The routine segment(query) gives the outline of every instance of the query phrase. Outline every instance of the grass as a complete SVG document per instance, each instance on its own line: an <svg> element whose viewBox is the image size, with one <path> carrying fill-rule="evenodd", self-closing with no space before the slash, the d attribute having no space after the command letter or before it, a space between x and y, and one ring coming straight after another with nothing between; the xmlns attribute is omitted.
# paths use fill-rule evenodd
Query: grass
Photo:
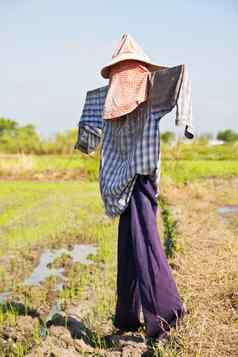
<svg viewBox="0 0 238 357"><path fill-rule="evenodd" d="M98 199L94 206L91 201L95 199L96 183L84 183L83 188L81 182L61 182L57 183L53 182L36 182L18 181L8 182L1 182L1 189L0 196L1 204L0 229L2 237L0 255L8 249L18 248L18 245L26 244L37 241L43 237L47 237L53 234L59 234L65 231L74 233L86 228L82 227L83 215L85 216L85 208L89 208L89 212L95 211L96 216L101 207Z"/></svg>
<svg viewBox="0 0 238 357"><path fill-rule="evenodd" d="M37 235L27 241L27 246L21 236L22 229L18 230L17 251L13 242L8 249L8 253L13 255L15 265L9 266L5 263L4 268L8 277L7 281L16 280L11 287L14 291L14 296L24 305L24 312L19 312L19 306L13 304L6 309L0 311L0 325L3 329L10 328L16 332L24 317L29 317L29 310L41 311L50 306L49 296L57 282L54 278L39 286L28 288L21 286L22 278L28 275L36 261L29 258L36 245L41 251L47 247L57 247L87 241L96 242L98 246L98 254L92 258L93 264L85 266L79 263L69 264L66 270L68 281L59 296L61 302L67 316L76 311L79 318L90 332L89 343L95 349L95 355L102 356L103 351L109 348L103 336L113 330L112 321L115 305L117 219L109 220L105 215L99 197L97 183L91 183L70 181L53 183L49 182L4 182L0 197L14 204L13 211L5 217L1 229L8 228L8 234L19 228L19 221L15 220L15 212L20 216L20 206L22 210L21 222L26 222L37 227ZM236 204L238 200L235 189L237 181L218 179L214 181L205 181L190 183L186 185L177 185L163 177L162 182L162 196L161 213L165 222L162 235L165 240L172 237L173 246L171 263L177 269L173 271L184 302L190 311L181 327L171 333L171 340L166 346L152 345L153 356L173 357L195 355L199 357L210 356L213 352L217 356L227 356L230 350L234 351L232 343L224 326L228 326L234 339L237 306L236 290L237 274L235 267L236 242L232 237L233 223L222 222L216 214L216 207L228 203ZM18 357L24 355L34 347L34 352L43 347L39 335L39 320L33 317L31 334L23 329L17 339L17 349L11 345L11 340L8 340L8 353L16 351ZM41 230L45 222L37 219L46 212L46 205L48 209L46 218L49 231ZM23 200L29 206L27 211L23 205L16 206L16 201L21 198L21 193L25 195ZM174 226L173 207L176 207L176 227ZM68 323L66 319L61 332L65 333ZM16 275L20 265L24 275ZM56 198L48 200L45 207L45 200L50 195ZM3 246L8 247L8 239L2 241ZM221 330L222 342L217 340ZM176 247L178 243L183 248L178 251ZM159 217L159 230L161 230L161 217ZM225 239L221 239L218 235L224 235ZM30 223L26 216L32 217ZM56 224L59 231L55 232ZM62 262L68 261L62 258ZM18 191L19 197L15 196ZM61 225L63 219L65 224Z"/></svg>
<svg viewBox="0 0 238 357"><path fill-rule="evenodd" d="M21 181L11 182L2 182L1 187L0 200L2 205L1 230L0 272L1 278L1 291L9 289L13 290L13 294L26 305L38 310L49 306L48 295L57 282L53 279L40 286L26 287L21 284L22 280L27 277L32 270L36 262L33 252L37 249L37 256L47 247L55 248L86 242L92 242L98 245L97 255L94 259L94 267L92 272L92 265L84 266L79 263L72 265L66 273L69 279L63 291L59 297L64 306L80 298L84 299L89 283L94 292L104 291L100 295L100 302L91 310L95 317L100 324L100 318L105 312L105 307L113 306L114 295L108 294L106 287L111 289L115 281L116 219L112 220L105 216L99 196L97 183L89 182L90 183L72 181L54 183L50 182L30 182ZM19 320L18 312L7 309L0 312L1 327L12 326L11 322L14 316L15 322ZM33 335L27 338L35 345ZM22 348L29 349L28 343L23 343ZM9 340L9 351L13 351Z"/></svg>
<svg viewBox="0 0 238 357"><path fill-rule="evenodd" d="M177 223L173 216L173 213L167 202L166 198L164 196L160 195L159 200L159 202L161 210L161 215L162 217L164 230L163 231L163 237L165 252L167 257L170 258L174 257L174 256L178 249L178 245L176 237L176 225Z"/></svg>
<svg viewBox="0 0 238 357"><path fill-rule="evenodd" d="M210 146L205 143L193 142L192 144L188 139L187 144L179 142L173 147L167 144L161 143L161 150L165 159L172 160L170 159L189 160L216 160L214 161L221 160L221 161L228 160L238 160L238 143L230 144L226 144Z"/></svg>
<svg viewBox="0 0 238 357"><path fill-rule="evenodd" d="M61 155L45 155L3 154L0 157L0 177L10 177L23 179L27 179L42 174L46 175L51 173L65 174L66 176L71 172L82 177L86 176L87 180L94 181L98 178L99 161L97 156L87 156L83 154Z"/></svg>
<svg viewBox="0 0 238 357"><path fill-rule="evenodd" d="M164 192L170 205L176 207L178 224L177 229L177 238L183 248L176 256L173 261L177 268L174 274L185 304L189 312L178 330L174 332L172 342L165 349L163 356L169 356L168 350L177 350L179 356L237 356L238 322L238 294L237 290L238 276L237 271L238 243L236 231L226 218L218 215L217 207L224 205L224 201L231 204L238 204L237 186L238 182L237 178L225 180L221 178L217 178L188 184L183 186L171 188L169 184L164 184Z"/></svg>
<svg viewBox="0 0 238 357"><path fill-rule="evenodd" d="M32 350L32 355L40 355L43 344L50 354L53 345L63 342L59 353L64 356L63 341L67 337L69 345L74 349L78 340L66 335L70 321L69 316L73 312L86 328L87 344L83 349L93 347L93 355L103 356L103 353L111 348L104 336L113 332L112 320L115 306L117 228L118 218L112 220L105 216L96 180L97 176L98 161L94 158L84 162L81 156L74 155L70 162L68 156L32 157L29 165L25 156L22 162L21 171L26 175L27 170L52 171L85 169L87 173L87 180L70 180L36 181L19 179L10 181L2 180L0 194L0 291L11 289L13 293L10 305L0 305L0 356L11 355L20 357ZM160 213L158 217L158 226L161 237L164 241L176 281L189 313L179 328L171 333L171 341L165 346L153 344L151 356L176 357L235 356L236 350L235 344L238 318L237 281L237 216L230 216L223 220L216 212L217 206L227 204L238 204L237 185L238 168L236 159L230 161L203 159L196 160L162 159ZM84 242L97 244L97 255L90 257L93 263L89 265L74 263L65 257L54 264L65 266L65 274L68 279L59 295L54 295L54 287L58 283L57 278L50 278L39 286L26 287L22 285L22 281L29 276L39 259L41 252L48 248L61 248ZM50 328L47 340L43 342L39 336L40 329L38 312L43 320L56 298L60 300L66 316L63 326ZM218 176L214 179L203 179Z"/></svg>
<svg viewBox="0 0 238 357"><path fill-rule="evenodd" d="M209 177L223 177L238 176L238 161L234 160L229 161L203 160L189 161L191 160L164 160L162 159L161 176L168 176L172 178L176 183L182 183L192 181Z"/></svg>
<svg viewBox="0 0 238 357"><path fill-rule="evenodd" d="M238 144L229 144L213 146L203 145L197 143L191 144L186 144L179 142L174 148L167 145L161 144L161 174L172 177L175 182L184 182L212 176L231 176L238 175ZM16 155L4 154L0 155L0 176L14 179L47 179L52 178L53 180L59 178L70 179L80 179L84 178L88 181L93 181L98 180L99 168L99 149L96 153L88 156L77 151L70 155L26 155L22 154Z"/></svg>

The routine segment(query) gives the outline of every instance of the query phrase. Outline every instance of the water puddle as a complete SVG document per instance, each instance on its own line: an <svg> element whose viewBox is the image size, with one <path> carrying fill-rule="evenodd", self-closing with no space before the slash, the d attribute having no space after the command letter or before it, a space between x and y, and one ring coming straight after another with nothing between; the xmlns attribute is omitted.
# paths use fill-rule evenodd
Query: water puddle
<svg viewBox="0 0 238 357"><path fill-rule="evenodd" d="M47 278L51 276L58 276L65 280L67 279L63 276L64 268L55 269L53 268L49 268L49 265L54 262L57 258L61 257L66 254L70 256L73 262L79 262L87 265L93 263L88 259L87 259L89 255L95 255L97 248L95 245L90 245L82 244L80 245L75 245L72 250L63 249L59 249L54 251L47 251L42 254L41 259L39 264L32 273L31 277L26 280L25 283L31 285L38 284L43 281ZM44 325L41 326L40 331L40 335L44 340L47 336L48 332L47 326L49 322L53 319L54 315L58 314L62 311L60 301L56 301L52 306L45 320ZM63 282L56 284L55 290L60 291L65 287Z"/></svg>
<svg viewBox="0 0 238 357"><path fill-rule="evenodd" d="M24 280L23 285L38 285L44 282L47 278L52 277L59 277L64 281L59 283L55 285L55 290L59 291L63 290L64 283L67 279L64 275L64 267L56 268L51 267L51 265L56 259L61 257L65 255L70 256L73 262L79 262L87 265L93 263L87 258L91 255L95 255L97 250L97 246L90 244L79 244L74 246L72 250L64 249L64 248L53 250L48 250L42 253L39 264L33 271L30 277ZM45 324L42 327L40 333L42 337L46 337L47 333L47 329L46 324L52 319L54 315L61 312L61 308L60 301L56 301L52 306L46 318ZM8 291L0 293L0 304L4 304L12 295L11 291Z"/></svg>
<svg viewBox="0 0 238 357"><path fill-rule="evenodd" d="M80 244L82 245L75 245L72 250L68 250L63 248L56 250L48 250L44 252L41 256L40 261L38 265L34 270L31 276L24 281L25 285L37 285L44 281L50 277L59 277L65 280L64 274L64 268L59 268L57 269L53 268L49 268L50 264L52 264L56 259L61 257L64 255L69 255L72 259L73 262L79 262L82 264L89 264L92 262L86 258L90 255L96 255L96 246L92 245ZM57 284L57 291L63 287L63 283Z"/></svg>
<svg viewBox="0 0 238 357"><path fill-rule="evenodd" d="M63 250L60 250L54 253L50 252L52 251L47 251L42 254L38 265L34 270L29 278L25 279L24 284L29 285L37 285L44 281L49 277L57 276L63 278L63 274L64 270L63 268L56 269L52 268L47 268L48 264L52 263L56 258L60 257L64 254Z"/></svg>
<svg viewBox="0 0 238 357"><path fill-rule="evenodd" d="M11 292L7 292L9 291L0 293L0 304L2 304L6 302L10 296L11 294Z"/></svg>
<svg viewBox="0 0 238 357"><path fill-rule="evenodd" d="M226 206L219 207L217 210L220 215L230 214L233 213L237 213L238 215L238 205L224 205Z"/></svg>

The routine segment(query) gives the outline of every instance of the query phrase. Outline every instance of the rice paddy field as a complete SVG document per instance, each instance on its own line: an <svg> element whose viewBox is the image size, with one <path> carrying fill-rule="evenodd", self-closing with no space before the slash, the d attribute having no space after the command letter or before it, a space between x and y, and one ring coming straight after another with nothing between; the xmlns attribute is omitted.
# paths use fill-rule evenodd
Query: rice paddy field
<svg viewBox="0 0 238 357"><path fill-rule="evenodd" d="M13 155L1 153L0 158L0 356L66 356L112 356L219 357L238 356L238 149L238 145L220 145L216 147L192 144L179 144L173 148L164 145L161 150L161 176L158 218L158 229L187 313L176 329L171 330L168 341L163 344L156 341L148 343L143 326L139 332L120 334L113 326L116 292L117 218L111 219L106 216L100 196L98 183L99 153L88 156L75 152L70 155Z"/></svg>

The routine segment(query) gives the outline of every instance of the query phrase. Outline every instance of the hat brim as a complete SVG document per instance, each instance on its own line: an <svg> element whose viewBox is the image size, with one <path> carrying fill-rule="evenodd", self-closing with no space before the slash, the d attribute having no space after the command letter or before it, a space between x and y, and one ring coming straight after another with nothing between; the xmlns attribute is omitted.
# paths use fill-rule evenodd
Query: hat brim
<svg viewBox="0 0 238 357"><path fill-rule="evenodd" d="M152 62L144 56L139 54L131 53L122 53L114 58L112 61L101 69L101 74L103 78L109 78L109 75L111 66L112 66L120 62L128 60L136 60L141 62L147 65L149 70L152 71L156 71L156 70L168 68L169 66L161 64L156 64Z"/></svg>

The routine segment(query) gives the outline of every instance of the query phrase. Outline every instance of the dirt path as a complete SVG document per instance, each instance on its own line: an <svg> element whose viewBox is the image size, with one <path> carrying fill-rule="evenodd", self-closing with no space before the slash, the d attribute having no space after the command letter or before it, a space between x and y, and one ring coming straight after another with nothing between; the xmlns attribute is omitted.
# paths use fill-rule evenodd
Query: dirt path
<svg viewBox="0 0 238 357"><path fill-rule="evenodd" d="M227 218L219 215L216 208L228 204L238 204L238 178L229 180L211 179L179 188L164 187L164 192L175 209L178 233L178 241L182 246L182 251L178 253L175 262L179 269L174 273L180 290L189 312L176 336L182 344L182 356L225 356L238 356L238 234Z"/></svg>

